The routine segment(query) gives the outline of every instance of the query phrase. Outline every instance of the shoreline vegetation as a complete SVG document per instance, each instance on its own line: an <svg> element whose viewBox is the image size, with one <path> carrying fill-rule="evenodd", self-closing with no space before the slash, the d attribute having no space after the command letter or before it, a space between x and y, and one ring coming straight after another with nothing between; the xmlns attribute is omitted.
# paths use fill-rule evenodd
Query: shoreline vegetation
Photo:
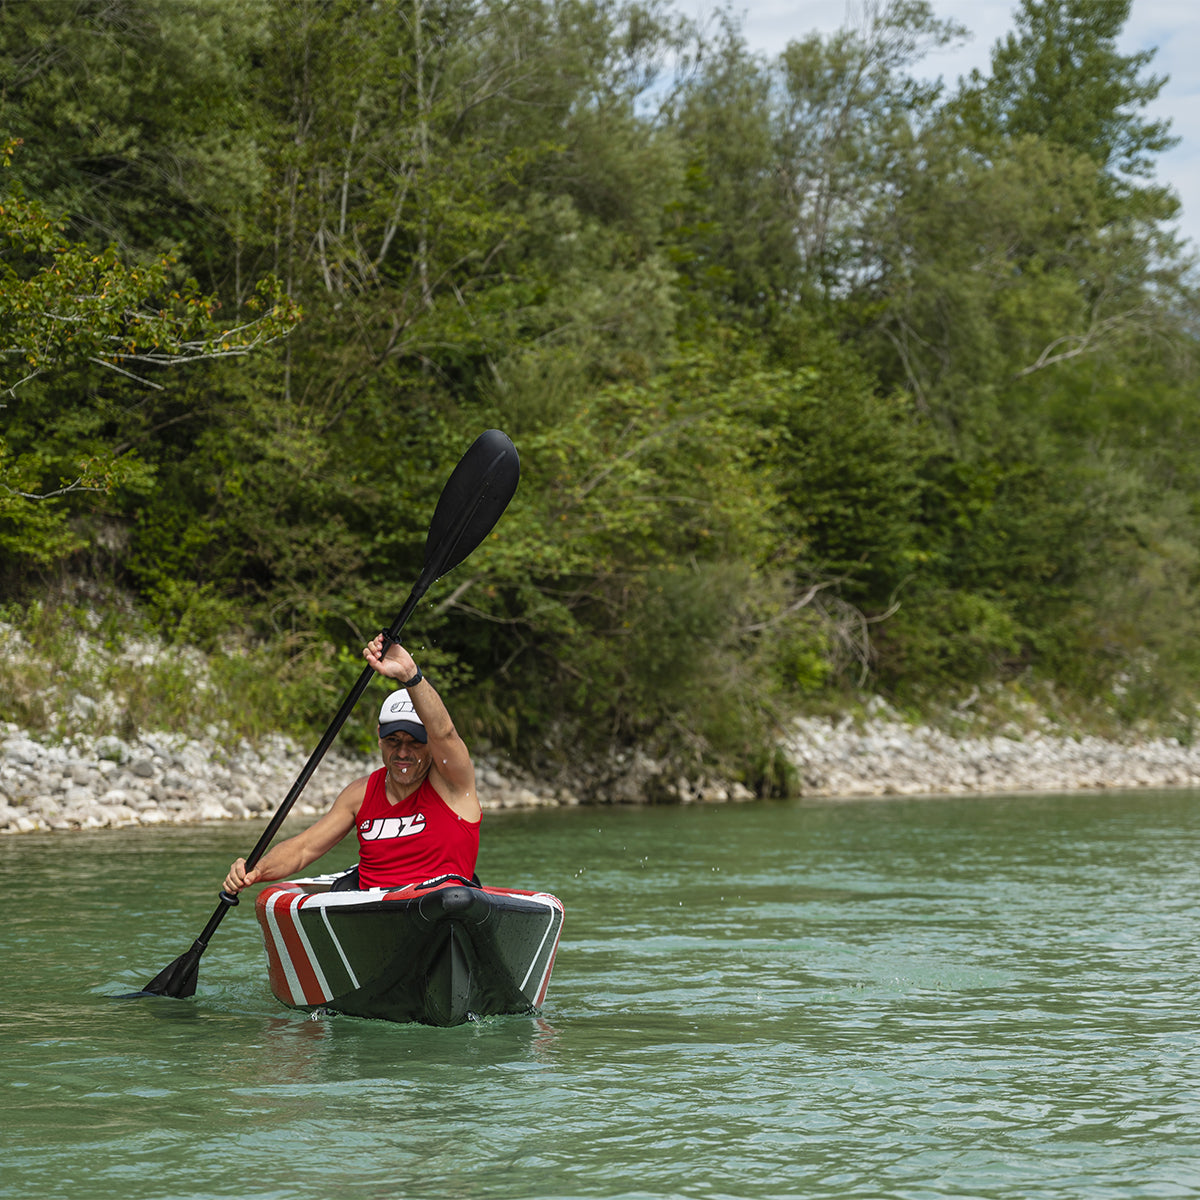
<svg viewBox="0 0 1200 1200"><path fill-rule="evenodd" d="M344 675L361 671L361 661L349 659L319 670L301 661L279 664L279 648L202 651L168 645L150 635L115 632L112 604L26 611L23 622L0 622L0 835L268 818L283 801L315 745L315 712L334 712ZM1121 727L1093 713L1091 723L1052 718L1031 699L1002 691L980 697L978 692L941 717L903 715L877 696L840 714L793 716L783 721L775 743L787 777L786 793L804 799L1200 787L1200 744L1171 736L1164 727ZM467 734L477 765L481 803L487 811L576 805L721 803L754 800L756 793L735 778L641 750L618 750L592 762L578 754L538 771L480 737ZM366 696L292 808L292 821L324 813L342 786L379 765L366 722L374 700ZM295 702L299 694L310 700L306 720ZM137 625L125 611L125 628Z"/></svg>
<svg viewBox="0 0 1200 1200"><path fill-rule="evenodd" d="M276 734L255 747L243 740L233 747L169 732L144 734L132 739L81 734L55 742L42 741L9 722L0 731L0 835L266 818L279 805L306 760L306 752L292 740ZM925 725L912 725L881 706L865 719L796 718L782 740L783 750L798 772L800 797L845 799L910 795L985 794L1200 787L1200 746L1188 747L1171 738L1155 737L1119 742L1091 735L1076 737L1037 730L957 737ZM620 785L578 779L578 786L540 783L504 760L485 753L477 755L481 800L485 811L608 803L647 803L649 796L682 804L748 801L755 798L742 784L712 778L700 781L666 777L671 768L634 754L621 764ZM373 757L335 748L325 757L295 805L292 819L310 818L324 811L342 786L377 765Z"/></svg>
<svg viewBox="0 0 1200 1200"><path fill-rule="evenodd" d="M110 596L84 607L28 608L0 630L0 835L267 818L286 797L347 681L361 671L361 660L287 660L278 647L201 650L170 646L139 628L136 611ZM787 716L774 739L789 797L842 798L1179 787L1200 787L1200 747L1157 727L1123 728L1093 712L1090 723L1053 718L1029 698L1002 691L970 698L938 717L901 714L877 696L837 714ZM729 803L757 798L746 782L687 758L629 749L594 758L574 754L535 768L532 755L512 754L467 729L478 769L481 804L489 811L571 805ZM342 786L378 765L369 728L375 692L368 693L294 805L292 821L323 813Z"/></svg>
<svg viewBox="0 0 1200 1200"><path fill-rule="evenodd" d="M986 69L940 84L924 59L970 35L924 0L874 0L842 28L754 54L735 13L589 1L443 5L61 0L0 24L0 420L0 757L6 828L239 817L275 806L363 667L361 648L432 567L403 637L494 781L481 784L495 806L1189 784L1200 726L1200 515L1200 258L1178 231L1179 198L1155 168L1176 138L1151 108L1163 85L1150 50L1122 51L1131 0L1021 0ZM438 518L463 454L488 430L513 440L521 482L494 531L448 568L477 525ZM374 760L367 697L327 768L331 788Z"/></svg>

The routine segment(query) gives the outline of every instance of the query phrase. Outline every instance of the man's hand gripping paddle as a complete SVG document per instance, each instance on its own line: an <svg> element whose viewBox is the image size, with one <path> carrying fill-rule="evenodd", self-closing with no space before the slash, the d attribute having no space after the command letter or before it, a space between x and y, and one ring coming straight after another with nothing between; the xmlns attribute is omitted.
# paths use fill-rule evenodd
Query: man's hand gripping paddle
<svg viewBox="0 0 1200 1200"><path fill-rule="evenodd" d="M423 569L398 617L384 635L385 646L398 640L398 634L431 584L467 558L495 526L517 488L520 472L519 457L511 440L499 430L490 430L480 435L460 460L444 487L432 519L425 544ZM246 861L248 871L259 861L375 673L368 665L355 684ZM193 996L196 990L200 958L228 909L239 900L222 890L219 905L191 947L132 996L157 995L181 998Z"/></svg>

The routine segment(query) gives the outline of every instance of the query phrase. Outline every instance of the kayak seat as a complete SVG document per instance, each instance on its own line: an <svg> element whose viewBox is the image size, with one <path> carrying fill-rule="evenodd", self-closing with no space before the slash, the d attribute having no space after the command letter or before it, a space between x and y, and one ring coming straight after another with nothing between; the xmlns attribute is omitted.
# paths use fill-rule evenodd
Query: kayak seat
<svg viewBox="0 0 1200 1200"><path fill-rule="evenodd" d="M361 890L358 864L340 874L330 887L329 891ZM476 872L469 881L472 886L479 887L483 886Z"/></svg>

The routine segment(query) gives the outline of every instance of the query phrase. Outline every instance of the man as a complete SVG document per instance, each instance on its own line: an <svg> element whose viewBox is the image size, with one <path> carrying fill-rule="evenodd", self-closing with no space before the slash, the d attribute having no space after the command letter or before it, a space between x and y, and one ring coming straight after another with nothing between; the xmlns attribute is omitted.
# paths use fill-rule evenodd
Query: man
<svg viewBox="0 0 1200 1200"><path fill-rule="evenodd" d="M408 651L396 642L384 652L382 634L362 650L369 665L382 676L398 681L400 689L391 693L381 707L378 732L383 768L350 783L336 798L329 811L306 830L275 845L249 872L241 857L232 864L224 882L224 892L233 896L250 885L297 875L356 828L359 840L359 887L400 887L446 874L473 877L478 851L481 813L472 760L437 691L421 673Z"/></svg>

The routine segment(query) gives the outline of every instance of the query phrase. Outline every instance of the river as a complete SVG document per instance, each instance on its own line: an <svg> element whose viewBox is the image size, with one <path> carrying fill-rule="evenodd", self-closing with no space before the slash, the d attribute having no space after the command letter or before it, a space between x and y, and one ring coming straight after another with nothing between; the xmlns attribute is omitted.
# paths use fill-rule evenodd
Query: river
<svg viewBox="0 0 1200 1200"><path fill-rule="evenodd" d="M448 1030L292 1013L270 996L258 928L248 903L229 914L202 960L195 999L122 999L185 950L210 915L225 866L257 840L259 823L11 837L0 840L11 911L0 929L0 1197L145 1200L456 1200L933 1198L1031 1200L1200 1196L1200 792L764 803L717 807L579 809L487 814L480 871L487 883L552 890L566 904L566 925L546 1005L538 1017L500 1017Z"/></svg>

